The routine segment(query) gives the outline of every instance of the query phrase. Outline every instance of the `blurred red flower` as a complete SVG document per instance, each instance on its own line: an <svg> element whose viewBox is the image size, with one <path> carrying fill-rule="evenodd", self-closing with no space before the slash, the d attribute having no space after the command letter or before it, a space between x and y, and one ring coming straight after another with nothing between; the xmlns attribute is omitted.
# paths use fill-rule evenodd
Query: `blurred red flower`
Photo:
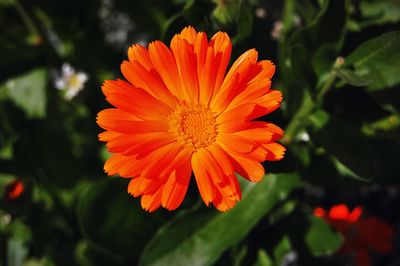
<svg viewBox="0 0 400 266"><path fill-rule="evenodd" d="M22 181L17 179L17 180L12 181L11 183L7 185L5 190L6 192L6 197L10 200L14 200L18 198L22 195L25 190L25 187Z"/></svg>
<svg viewBox="0 0 400 266"><path fill-rule="evenodd" d="M344 204L340 204L332 207L329 212L319 207L314 209L314 215L323 218L339 232L341 233L344 239L344 243L338 253L343 254L348 254L354 256L358 266L370 266L371 262L369 256L369 252L373 251L383 253L388 253L392 251L392 241L394 234L393 228L387 223L375 217L360 217L363 212L362 207L356 207L350 212L349 208Z"/></svg>

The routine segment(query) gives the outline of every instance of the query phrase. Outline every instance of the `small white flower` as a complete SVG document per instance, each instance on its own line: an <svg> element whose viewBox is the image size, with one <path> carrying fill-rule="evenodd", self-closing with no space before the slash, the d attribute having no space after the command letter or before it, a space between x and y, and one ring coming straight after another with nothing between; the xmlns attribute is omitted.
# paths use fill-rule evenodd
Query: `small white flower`
<svg viewBox="0 0 400 266"><path fill-rule="evenodd" d="M262 19L267 17L268 13L266 9L262 7L257 7L259 8L256 8L255 12L255 16L258 18Z"/></svg>
<svg viewBox="0 0 400 266"><path fill-rule="evenodd" d="M279 20L274 22L273 28L271 32L271 38L275 40L279 40L279 39L281 35L281 33L283 29L283 25L282 21Z"/></svg>
<svg viewBox="0 0 400 266"><path fill-rule="evenodd" d="M300 27L302 23L301 21L301 17L299 15L295 14L294 14L293 18L293 22L294 26L298 28L299 27Z"/></svg>
<svg viewBox="0 0 400 266"><path fill-rule="evenodd" d="M84 72L76 72L74 68L70 65L67 62L62 65L61 73L56 74L54 82L55 87L60 90L64 92L64 96L66 100L70 100L76 96L84 87L85 82L89 79L88 75Z"/></svg>
<svg viewBox="0 0 400 266"><path fill-rule="evenodd" d="M300 140L304 142L308 142L310 141L310 137L308 133L305 131L301 133L300 133L298 137L299 139Z"/></svg>
<svg viewBox="0 0 400 266"><path fill-rule="evenodd" d="M6 213L0 217L0 225L5 226L10 224L12 220L12 218L10 214Z"/></svg>
<svg viewBox="0 0 400 266"><path fill-rule="evenodd" d="M283 28L284 30L284 25L282 21L280 20L276 20L278 21L275 21L272 29L270 35L271 33L271 38L275 40L279 40L281 36L282 32ZM299 28L301 25L301 18L296 13L292 18L292 23L294 27Z"/></svg>

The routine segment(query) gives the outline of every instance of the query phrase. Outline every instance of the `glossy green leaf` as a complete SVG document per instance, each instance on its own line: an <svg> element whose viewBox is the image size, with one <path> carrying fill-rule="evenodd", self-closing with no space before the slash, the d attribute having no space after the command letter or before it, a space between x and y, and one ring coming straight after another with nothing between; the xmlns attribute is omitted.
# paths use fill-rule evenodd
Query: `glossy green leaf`
<svg viewBox="0 0 400 266"><path fill-rule="evenodd" d="M312 217L310 222L310 227L305 237L305 240L310 251L314 256L330 255L334 253L335 251L339 249L342 243L342 237L329 226L322 218Z"/></svg>
<svg viewBox="0 0 400 266"><path fill-rule="evenodd" d="M320 110L310 115L309 119L313 126L311 133L312 139L316 144L322 146L331 155L337 159L355 174L365 179L373 179L376 173L376 169L375 158L363 137L361 133L356 129L342 121L330 116L329 114L321 110Z"/></svg>
<svg viewBox="0 0 400 266"><path fill-rule="evenodd" d="M47 72L44 68L38 68L19 76L10 79L5 82L5 89L6 89L8 98L11 100L26 113L29 118L41 118L45 117L46 113L46 94Z"/></svg>
<svg viewBox="0 0 400 266"><path fill-rule="evenodd" d="M263 181L256 184L252 183L244 190L242 201L238 203L236 207L225 213L218 213L214 210L205 214L195 213L188 213L181 216L172 222L161 228L146 248L141 258L140 265L210 265L216 261L223 252L245 236L260 220L263 216L267 214L276 203L286 198L290 192L301 184L299 178L296 174L272 174L266 176Z"/></svg>
<svg viewBox="0 0 400 266"><path fill-rule="evenodd" d="M352 53L346 58L345 63L346 67L351 65L356 69L356 74L372 82L368 85L368 89L375 90L383 89L394 86L400 82L400 77L399 73L400 65L400 31L394 31L383 34L380 36L372 39L362 44Z"/></svg>

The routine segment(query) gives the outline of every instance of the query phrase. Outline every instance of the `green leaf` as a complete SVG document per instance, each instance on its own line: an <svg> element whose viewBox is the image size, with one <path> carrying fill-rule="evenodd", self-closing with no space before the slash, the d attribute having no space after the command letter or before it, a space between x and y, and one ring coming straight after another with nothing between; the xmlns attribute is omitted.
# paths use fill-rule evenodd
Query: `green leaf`
<svg viewBox="0 0 400 266"><path fill-rule="evenodd" d="M232 23L235 22L239 13L240 7L240 2L237 0L211 0L217 5L212 13L213 17L215 17L217 21L223 25L227 25Z"/></svg>
<svg viewBox="0 0 400 266"><path fill-rule="evenodd" d="M352 65L356 71L355 73L359 76L372 81L368 86L368 90L376 90L383 89L394 86L400 82L400 77L399 73L400 65L400 31L394 31L383 34L380 36L367 41L359 46L356 50L347 57L345 61L345 65L348 66Z"/></svg>
<svg viewBox="0 0 400 266"><path fill-rule="evenodd" d="M311 221L310 227L305 237L306 242L309 249L314 256L330 255L334 253L338 249L339 249L342 243L342 237L336 232L332 230L332 229L322 218L312 217L310 223Z"/></svg>
<svg viewBox="0 0 400 266"><path fill-rule="evenodd" d="M291 20L294 20L294 24L296 24L295 17L296 16L300 15L301 17L305 22L307 24L311 23L316 16L317 12L318 14L318 10L317 8L312 1L308 0L296 0L294 2L296 6L296 12L292 15ZM299 22L296 23L299 24Z"/></svg>
<svg viewBox="0 0 400 266"><path fill-rule="evenodd" d="M289 63L287 67L286 84L288 92L287 96L288 106L288 110L290 114L296 114L302 106L304 104L309 104L309 101L307 91L310 92L316 87L317 78L311 64L310 59L311 55L310 55L305 47L300 45L296 45L291 48L289 58Z"/></svg>
<svg viewBox="0 0 400 266"><path fill-rule="evenodd" d="M252 266L272 266L273 264L271 259L268 254L264 250L260 249L257 254L257 260L255 264Z"/></svg>
<svg viewBox="0 0 400 266"><path fill-rule="evenodd" d="M399 137L398 133L400 130L400 114L392 114L390 115L373 122L364 124L362 128L362 131L367 135L371 136L381 134L381 135L385 135L387 137L394 136L392 137L398 136L397 140L400 140L400 135Z"/></svg>
<svg viewBox="0 0 400 266"><path fill-rule="evenodd" d="M19 219L12 222L8 228L9 232L11 236L7 243L7 255L8 265L13 266L20 266L28 255L28 243L32 240L32 236L31 229Z"/></svg>
<svg viewBox="0 0 400 266"><path fill-rule="evenodd" d="M296 201L287 201L279 208L273 212L272 211L269 215L269 220L270 224L274 224L278 222L283 218L286 217L293 212L297 205Z"/></svg>
<svg viewBox="0 0 400 266"><path fill-rule="evenodd" d="M318 85L330 71L342 46L347 16L347 6L345 0L337 1L325 1L320 11L317 16L312 22L302 29L292 34L292 38L285 44L284 52L282 57L286 59L283 65L282 71L286 89L285 93L288 104L287 112L294 122L285 137L286 141L290 142L297 134L298 125L303 123L303 121L313 107L313 95L317 89Z"/></svg>
<svg viewBox="0 0 400 266"><path fill-rule="evenodd" d="M127 264L126 260L133 261L131 260L137 258L144 246L163 220L159 212L154 214L150 214L144 211L139 205L138 200L131 197L126 191L126 180L118 178L110 179L93 183L83 191L77 206L77 215L81 231L88 240L91 248L98 251L104 256L109 258L113 264L118 263Z"/></svg>
<svg viewBox="0 0 400 266"><path fill-rule="evenodd" d="M400 3L395 0L372 0L368 1L360 1L360 11L363 17L368 19L362 22L362 26L364 27L372 25L381 25L387 23L395 23L400 21Z"/></svg>
<svg viewBox="0 0 400 266"><path fill-rule="evenodd" d="M348 69L337 68L339 69L335 69L335 72L338 77L345 82L353 86L360 87L368 85L371 81L361 77L352 71Z"/></svg>
<svg viewBox="0 0 400 266"><path fill-rule="evenodd" d="M102 146L100 149L99 154L100 159L102 162L106 162L112 155L108 150L106 146Z"/></svg>
<svg viewBox="0 0 400 266"><path fill-rule="evenodd" d="M239 42L245 39L251 35L253 26L253 8L250 4L245 4L243 0L240 5L240 7L237 22L237 33L235 37L232 41L234 45L238 42Z"/></svg>
<svg viewBox="0 0 400 266"><path fill-rule="evenodd" d="M274 257L275 265L285 265L284 263L285 255L286 255L290 252L291 248L291 244L289 238L286 236L284 236L281 240L275 247L273 251Z"/></svg>
<svg viewBox="0 0 400 266"><path fill-rule="evenodd" d="M248 249L247 245L235 245L230 251L232 259L232 266L240 266L242 265L244 260L248 253Z"/></svg>
<svg viewBox="0 0 400 266"><path fill-rule="evenodd" d="M11 6L15 4L15 0L0 0L0 6L6 7Z"/></svg>
<svg viewBox="0 0 400 266"><path fill-rule="evenodd" d="M313 126L311 132L312 139L316 144L321 146L326 149L328 153L336 158L356 175L366 179L371 179L375 177L376 171L376 167L375 158L363 137L361 133L356 129L342 121L330 116L329 114L321 110L319 110L309 116L309 120Z"/></svg>
<svg viewBox="0 0 400 266"><path fill-rule="evenodd" d="M292 39L288 43L289 48L295 45L301 45L306 48L311 56L309 60L312 64L315 72L320 75L329 71L339 53L343 43L348 13L348 8L345 0L330 0L325 2L321 10L315 19L308 25L294 34Z"/></svg>
<svg viewBox="0 0 400 266"><path fill-rule="evenodd" d="M40 258L30 258L24 262L23 266L56 266L55 262L53 261L48 257L44 257ZM81 265L84 266L86 265Z"/></svg>
<svg viewBox="0 0 400 266"><path fill-rule="evenodd" d="M195 9L195 1L193 0L187 0L181 11L169 17L166 21L162 20L160 35L161 40L165 40L168 38L166 37L171 37L175 34L177 30L182 30L182 24L180 24L178 22L189 13L194 7ZM173 27L178 23L179 24L178 28Z"/></svg>
<svg viewBox="0 0 400 266"><path fill-rule="evenodd" d="M12 238L8 240L7 245L7 255L8 265L11 266L21 266L28 254L28 248L25 243L21 240L17 238Z"/></svg>
<svg viewBox="0 0 400 266"><path fill-rule="evenodd" d="M81 241L76 245L75 252L75 260L82 266L91 266L93 265L90 260L87 253L90 248L90 243L89 245L88 241Z"/></svg>
<svg viewBox="0 0 400 266"><path fill-rule="evenodd" d="M209 265L215 262L224 251L236 243L250 232L250 231L260 220L265 215L280 201L286 198L290 192L301 184L299 177L295 174L266 175L263 181L256 184L252 183L244 190L242 201L238 203L236 207L225 213L218 213L214 211L202 213L198 212L189 212L178 217L173 221L165 226L161 227L159 231L145 249L140 261L140 265Z"/></svg>
<svg viewBox="0 0 400 266"><path fill-rule="evenodd" d="M29 118L41 118L45 117L46 113L46 94L47 72L44 68L37 68L24 74L10 79L5 82L5 87L7 96L11 100L19 107L24 110Z"/></svg>
<svg viewBox="0 0 400 266"><path fill-rule="evenodd" d="M284 48L284 44L286 44L286 39L290 37L295 27L295 22L294 17L296 13L296 1L294 0L285 0L283 4L282 16L281 20L283 25L280 36L279 41L280 45L279 49L280 49L279 53L283 53L282 49Z"/></svg>

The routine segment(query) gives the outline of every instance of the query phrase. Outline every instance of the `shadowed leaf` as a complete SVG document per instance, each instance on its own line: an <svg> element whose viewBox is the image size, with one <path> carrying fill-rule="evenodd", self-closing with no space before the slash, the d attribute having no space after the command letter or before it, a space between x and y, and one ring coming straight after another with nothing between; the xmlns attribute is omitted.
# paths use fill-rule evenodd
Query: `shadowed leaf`
<svg viewBox="0 0 400 266"><path fill-rule="evenodd" d="M258 222L267 213L280 201L287 197L290 192L301 184L299 178L296 174L282 174L276 175L272 174L266 176L263 181L257 184L252 183L245 189L242 201L238 203L236 207L225 213L208 212L207 215L196 213L188 213L179 217L174 221L163 227L162 227L146 248L141 259L141 265L210 265L216 261L223 252L245 236Z"/></svg>

